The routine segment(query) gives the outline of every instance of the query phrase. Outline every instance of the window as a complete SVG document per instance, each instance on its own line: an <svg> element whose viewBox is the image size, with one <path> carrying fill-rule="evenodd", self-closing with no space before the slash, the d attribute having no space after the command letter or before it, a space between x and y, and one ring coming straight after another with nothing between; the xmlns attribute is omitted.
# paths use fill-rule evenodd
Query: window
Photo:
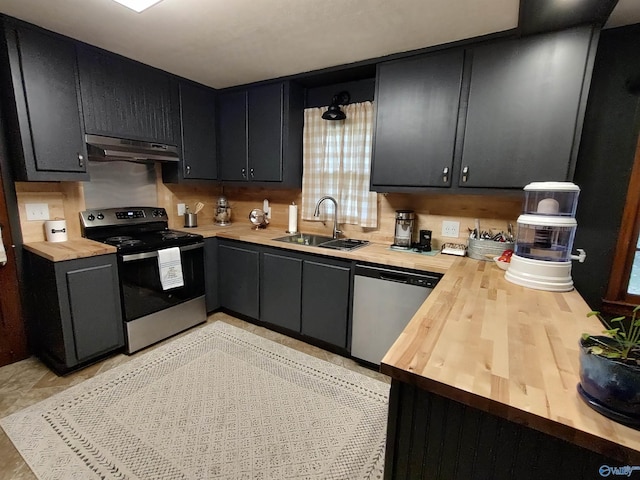
<svg viewBox="0 0 640 480"><path fill-rule="evenodd" d="M628 315L633 306L640 304L640 166L640 137L639 139L635 155L634 163L629 183L623 216L608 287L605 299L603 303L603 309L612 313Z"/></svg>

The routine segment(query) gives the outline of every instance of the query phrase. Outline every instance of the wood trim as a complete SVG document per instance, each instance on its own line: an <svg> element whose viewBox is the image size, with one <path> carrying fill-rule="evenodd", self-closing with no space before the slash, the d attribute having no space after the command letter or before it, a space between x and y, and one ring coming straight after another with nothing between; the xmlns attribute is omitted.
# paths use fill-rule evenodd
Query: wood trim
<svg viewBox="0 0 640 480"><path fill-rule="evenodd" d="M640 135L636 147L633 167L628 186L625 204L608 285L603 305L610 305L622 302L630 304L640 304L640 296L626 294L633 257L635 253L635 244L640 228Z"/></svg>

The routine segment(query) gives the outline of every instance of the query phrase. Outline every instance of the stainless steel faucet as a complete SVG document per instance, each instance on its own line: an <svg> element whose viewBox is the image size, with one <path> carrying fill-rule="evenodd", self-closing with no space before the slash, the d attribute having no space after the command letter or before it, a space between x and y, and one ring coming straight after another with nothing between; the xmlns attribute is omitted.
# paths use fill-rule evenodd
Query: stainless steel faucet
<svg viewBox="0 0 640 480"><path fill-rule="evenodd" d="M319 208L321 204L324 200L331 200L334 204L334 218L333 235L333 239L337 239L339 234L344 233L338 229L337 214L338 216L338 206L337 202L333 197L329 196L324 196L319 199L315 207L314 216L317 217L320 215Z"/></svg>

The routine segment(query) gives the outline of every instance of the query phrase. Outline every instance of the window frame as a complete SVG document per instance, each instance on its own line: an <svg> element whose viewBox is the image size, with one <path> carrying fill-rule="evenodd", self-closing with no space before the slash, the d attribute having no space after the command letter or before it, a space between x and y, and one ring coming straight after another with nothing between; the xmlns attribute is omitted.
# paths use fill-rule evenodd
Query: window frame
<svg viewBox="0 0 640 480"><path fill-rule="evenodd" d="M640 136L637 142L632 170L628 186L623 214L608 285L603 304L603 309L606 313L625 315L630 315L634 306L640 304L640 295L629 294L627 291L634 259L637 248L640 231Z"/></svg>

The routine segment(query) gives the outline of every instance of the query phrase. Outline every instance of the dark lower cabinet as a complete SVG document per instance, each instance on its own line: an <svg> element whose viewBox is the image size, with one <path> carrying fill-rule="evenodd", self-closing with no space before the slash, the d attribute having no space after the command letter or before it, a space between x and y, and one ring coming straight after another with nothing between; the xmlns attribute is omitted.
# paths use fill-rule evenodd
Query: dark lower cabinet
<svg viewBox="0 0 640 480"><path fill-rule="evenodd" d="M36 352L56 373L63 374L88 364L109 353L119 350L124 346L123 323L120 302L120 293L117 268L117 260L115 254L58 262L53 262L26 251L26 269L29 287L28 328Z"/></svg>
<svg viewBox="0 0 640 480"><path fill-rule="evenodd" d="M300 333L301 323L301 299L303 259L278 253L264 252L262 258L260 304L260 320Z"/></svg>
<svg viewBox="0 0 640 480"><path fill-rule="evenodd" d="M204 256L205 266L205 299L207 312L214 311L220 307L218 269L219 271L218 260L218 238L205 238Z"/></svg>
<svg viewBox="0 0 640 480"><path fill-rule="evenodd" d="M305 260L303 265L302 286L302 303L301 334L318 339L341 348L347 348L347 332L349 311L350 289L350 263L331 263L323 261Z"/></svg>
<svg viewBox="0 0 640 480"><path fill-rule="evenodd" d="M388 480L513 480L597 479L605 476L598 473L602 465L619 466L620 462L530 427L525 424L514 422L394 379L390 391L384 478Z"/></svg>
<svg viewBox="0 0 640 480"><path fill-rule="evenodd" d="M218 251L218 274L220 301L220 306L238 313L259 320L259 284L260 280L259 273L260 254L257 248L245 243L232 242L220 240Z"/></svg>
<svg viewBox="0 0 640 480"><path fill-rule="evenodd" d="M0 51L0 61L2 106L7 120L7 135L15 168L16 179L30 181L77 181L88 180L86 169L86 146L84 140L84 125L82 119L78 71L74 43L70 40L34 27L5 19Z"/></svg>

